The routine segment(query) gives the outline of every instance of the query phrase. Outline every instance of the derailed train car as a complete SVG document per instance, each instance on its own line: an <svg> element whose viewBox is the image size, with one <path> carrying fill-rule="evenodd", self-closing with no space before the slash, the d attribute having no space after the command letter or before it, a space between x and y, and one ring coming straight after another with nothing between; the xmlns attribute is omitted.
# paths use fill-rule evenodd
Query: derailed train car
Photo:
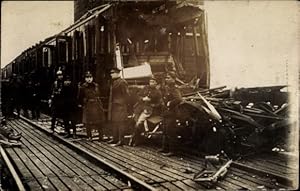
<svg viewBox="0 0 300 191"><path fill-rule="evenodd" d="M123 76L130 84L132 88L145 84L152 74L160 78L170 70L175 71L179 82L184 86L190 84L185 82L194 82L198 84L181 89L184 94L188 95L178 109L181 116L177 124L180 136L191 138L203 151L215 153L221 150L233 153L243 145L254 150L258 147L263 147L267 144L271 147L277 145L276 141L267 141L270 134L276 131L278 136L287 125L283 116L278 116L281 112L271 107L255 108L250 109L245 107L243 111L230 98L219 101L217 97L204 94L211 91L202 90L209 88L210 74L206 24L205 13L197 1L193 3L185 1L123 1L99 1L97 5L79 16L73 25L54 36L48 38L25 51L3 70L4 76L9 77L12 72L21 75L24 79L31 78L39 82L43 88L42 99L46 100L55 77L55 72L60 68L65 74L70 76L75 85L81 82L84 72L90 69L95 77L96 82L100 84L102 96L107 118L109 118L110 77L109 72L113 67L118 67L123 70ZM246 115L252 113L260 115L255 117ZM266 123L261 122L267 118ZM286 111L286 106L281 109ZM130 70L135 72L130 74Z"/></svg>
<svg viewBox="0 0 300 191"><path fill-rule="evenodd" d="M199 85L204 88L209 88L209 66L207 37L205 25L205 14L198 4L193 4L185 2L169 1L119 1L115 2L107 1L103 1L99 6L91 9L83 15L72 25L58 34L43 41L30 48L25 51L7 66L8 73L4 77L10 77L12 72L24 77L31 77L39 80L41 85L49 88L55 77L55 72L59 69L63 70L65 74L71 76L71 78L76 84L80 82L85 71L89 70L93 72L96 82L100 84L101 88L103 102L107 104L109 93L109 82L110 78L109 73L110 69L118 65L118 67L125 68L143 65L145 63L150 64L152 73L160 74L173 69L182 79L189 80L196 76L200 79ZM148 77L142 75L130 80L133 83L138 84ZM43 89L44 94L43 98L46 99L50 89ZM117 63L119 59L122 63ZM129 73L128 78L132 78Z"/></svg>

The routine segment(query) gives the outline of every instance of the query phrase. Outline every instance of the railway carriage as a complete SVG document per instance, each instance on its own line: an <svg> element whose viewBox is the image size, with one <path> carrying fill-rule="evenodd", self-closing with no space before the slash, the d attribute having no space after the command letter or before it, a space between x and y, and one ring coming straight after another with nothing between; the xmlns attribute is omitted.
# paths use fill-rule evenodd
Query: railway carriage
<svg viewBox="0 0 300 191"><path fill-rule="evenodd" d="M206 95L217 93L219 91L206 91L210 86L210 69L207 37L206 18L201 1L162 1L158 0L146 1L120 0L122 1L75 1L75 20L74 24L57 34L42 41L27 49L2 70L2 76L8 80L14 72L24 79L30 78L41 84L43 102L46 107L51 85L55 78L56 70L61 69L67 75L69 75L76 86L82 81L84 73L88 70L92 72L96 82L100 84L101 97L106 115L106 119L109 121L110 71L114 66L122 69L122 76L129 82L132 92L133 103L136 90L148 82L150 76L155 75L159 79L168 71L175 71L179 83L197 81L196 93L203 88ZM264 146L264 140L268 138L268 134L261 137L261 133L268 129L273 132L273 125L280 130L286 130L287 124L280 124L281 117L277 118L277 114L272 113L276 110L272 107L266 110L254 108L248 111L252 116L251 120L245 115L235 113L241 110L236 109L233 101L229 106L222 103L214 103L222 108L215 111L209 102L198 96L196 102L187 96L186 102L180 106L181 118L178 124L186 136L190 138L192 133L193 139L208 147L203 149L208 152L218 152L225 147L225 142L241 145L243 141L247 143L246 145L256 149L256 146ZM271 118L266 115L276 115L274 123L266 124L266 128L256 124L252 120L263 121L264 117ZM241 92L237 97L248 97L244 106L247 111L248 98L252 98L254 94ZM287 94L280 92L281 99L280 104L286 103ZM250 136L257 138L262 137L252 144L248 144ZM217 112L219 111L225 120L214 119ZM232 116L236 117L236 124L232 126ZM212 103L218 99L218 95L210 99ZM239 122L244 123L244 128L240 127ZM247 134L238 135L239 130ZM276 142L268 145L273 146L277 144ZM276 98L272 96L272 103ZM252 112L259 112L262 116ZM259 100L248 99L254 102ZM189 93L182 89L183 93ZM226 120L228 115L230 119ZM217 139L219 143L215 144ZM217 133L213 132L218 129Z"/></svg>
<svg viewBox="0 0 300 191"><path fill-rule="evenodd" d="M196 75L200 80L200 86L204 88L209 88L209 62L205 18L205 14L199 4L186 2L170 1L99 1L92 6L96 6L77 19L74 24L54 36L50 37L26 50L13 61L2 71L6 73L3 77L9 78L13 72L25 78L31 76L39 81L45 89L43 91L43 99L47 99L50 85L54 80L56 70L62 69L65 74L69 75L76 84L80 82L85 71L90 70L94 75L96 82L100 84L103 102L108 110L109 84L109 73L110 69L116 66L126 70L126 68L139 66L142 70L145 63L150 64L152 70L145 75L132 76L132 73L127 75L127 79L131 85L145 84L150 74L160 74L169 70L175 70L182 79L190 80ZM140 72L138 68L135 72Z"/></svg>

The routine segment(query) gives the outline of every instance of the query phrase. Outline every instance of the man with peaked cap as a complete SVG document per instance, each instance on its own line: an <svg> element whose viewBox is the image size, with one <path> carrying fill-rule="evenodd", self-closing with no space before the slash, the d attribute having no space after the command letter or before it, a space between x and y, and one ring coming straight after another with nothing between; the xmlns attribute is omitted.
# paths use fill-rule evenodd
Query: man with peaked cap
<svg viewBox="0 0 300 191"><path fill-rule="evenodd" d="M92 131L93 129L97 129L99 133L99 141L103 141L103 129L101 125L103 123L104 119L104 111L102 103L100 99L99 85L97 83L93 82L93 77L90 71L85 72L85 81L79 88L79 102L81 107L82 105L83 109L83 114L82 121L86 128L88 140L92 140Z"/></svg>
<svg viewBox="0 0 300 191"><path fill-rule="evenodd" d="M51 109L51 129L54 133L55 125L57 118L62 118L63 120L64 108L63 90L63 74L61 70L58 70L56 73L56 79L53 84L51 96L49 100L49 104Z"/></svg>
<svg viewBox="0 0 300 191"><path fill-rule="evenodd" d="M65 79L63 83L63 91L64 107L65 105L64 112L64 126L66 133L65 139L71 137L70 130L72 127L73 131L73 136L75 139L76 135L76 130L74 117L76 109L76 95L74 87L71 80L70 76L66 75Z"/></svg>
<svg viewBox="0 0 300 191"><path fill-rule="evenodd" d="M163 97L166 108L164 111L163 116L163 132L162 149L159 150L165 154L163 155L169 156L173 155L173 153L175 150L176 128L175 130L177 113L176 111L178 107L177 107L182 101L182 97L180 91L176 88L175 83L176 74L171 73L166 75L165 82L165 86L163 90Z"/></svg>
<svg viewBox="0 0 300 191"><path fill-rule="evenodd" d="M128 112L127 107L129 95L128 85L126 81L125 80L121 78L120 71L118 68L113 68L111 71L112 82L111 101L111 119L113 131L113 139L108 143L115 143L114 147L115 146L119 146L123 144L124 135L124 131L126 127L126 124L128 116Z"/></svg>

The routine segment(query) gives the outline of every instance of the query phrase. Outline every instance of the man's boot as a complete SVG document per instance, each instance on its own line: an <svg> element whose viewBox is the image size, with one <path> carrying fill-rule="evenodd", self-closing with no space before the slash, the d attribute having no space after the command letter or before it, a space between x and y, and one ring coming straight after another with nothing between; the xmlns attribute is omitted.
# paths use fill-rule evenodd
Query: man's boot
<svg viewBox="0 0 300 191"><path fill-rule="evenodd" d="M123 144L123 142L122 141L121 141L116 142L118 143L111 145L116 147L117 146L122 146Z"/></svg>
<svg viewBox="0 0 300 191"><path fill-rule="evenodd" d="M103 131L102 127L100 127L98 128L98 132L99 136L98 134L99 140L101 142L105 141L104 140L103 137Z"/></svg>
<svg viewBox="0 0 300 191"><path fill-rule="evenodd" d="M71 125L69 121L65 119L64 120L64 128L66 135L64 135L64 138L70 138L71 137L70 130L70 125Z"/></svg>
<svg viewBox="0 0 300 191"><path fill-rule="evenodd" d="M51 122L51 130L53 134L54 132L56 120L56 118L52 117Z"/></svg>
<svg viewBox="0 0 300 191"><path fill-rule="evenodd" d="M132 134L128 144L129 146L133 146L135 141L135 134Z"/></svg>
<svg viewBox="0 0 300 191"><path fill-rule="evenodd" d="M170 139L169 137L168 144L168 148L169 148L167 152L166 152L161 153L165 156L169 157L174 155L175 147L175 143L172 137Z"/></svg>
<svg viewBox="0 0 300 191"><path fill-rule="evenodd" d="M76 127L77 126L73 125L73 138L76 139L77 138L76 131Z"/></svg>
<svg viewBox="0 0 300 191"><path fill-rule="evenodd" d="M118 128L119 128L118 131L118 140L119 140L116 144L115 146L120 146L124 144L124 135L123 134L124 130L124 126L123 125L119 125Z"/></svg>
<svg viewBox="0 0 300 191"><path fill-rule="evenodd" d="M167 135L163 135L162 144L162 148L161 148L157 151L160 152L164 153L168 152L169 148L168 150L168 143L167 145L168 139Z"/></svg>
<svg viewBox="0 0 300 191"><path fill-rule="evenodd" d="M113 139L115 138L112 139L106 142L109 144L116 144L116 141Z"/></svg>
<svg viewBox="0 0 300 191"><path fill-rule="evenodd" d="M138 137L139 135L139 131L140 125L136 124L134 127L134 131L129 141L129 144L127 145L132 146L136 146Z"/></svg>

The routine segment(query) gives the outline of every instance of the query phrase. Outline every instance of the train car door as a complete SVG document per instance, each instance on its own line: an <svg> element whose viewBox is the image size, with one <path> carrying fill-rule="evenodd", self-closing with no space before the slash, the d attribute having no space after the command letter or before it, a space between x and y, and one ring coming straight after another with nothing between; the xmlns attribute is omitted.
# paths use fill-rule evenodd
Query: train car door
<svg viewBox="0 0 300 191"><path fill-rule="evenodd" d="M57 71L60 67L67 75L71 75L72 73L72 40L70 36L59 36L57 37L56 38L56 54L55 59L56 57L56 64L55 62L56 67L55 67Z"/></svg>

